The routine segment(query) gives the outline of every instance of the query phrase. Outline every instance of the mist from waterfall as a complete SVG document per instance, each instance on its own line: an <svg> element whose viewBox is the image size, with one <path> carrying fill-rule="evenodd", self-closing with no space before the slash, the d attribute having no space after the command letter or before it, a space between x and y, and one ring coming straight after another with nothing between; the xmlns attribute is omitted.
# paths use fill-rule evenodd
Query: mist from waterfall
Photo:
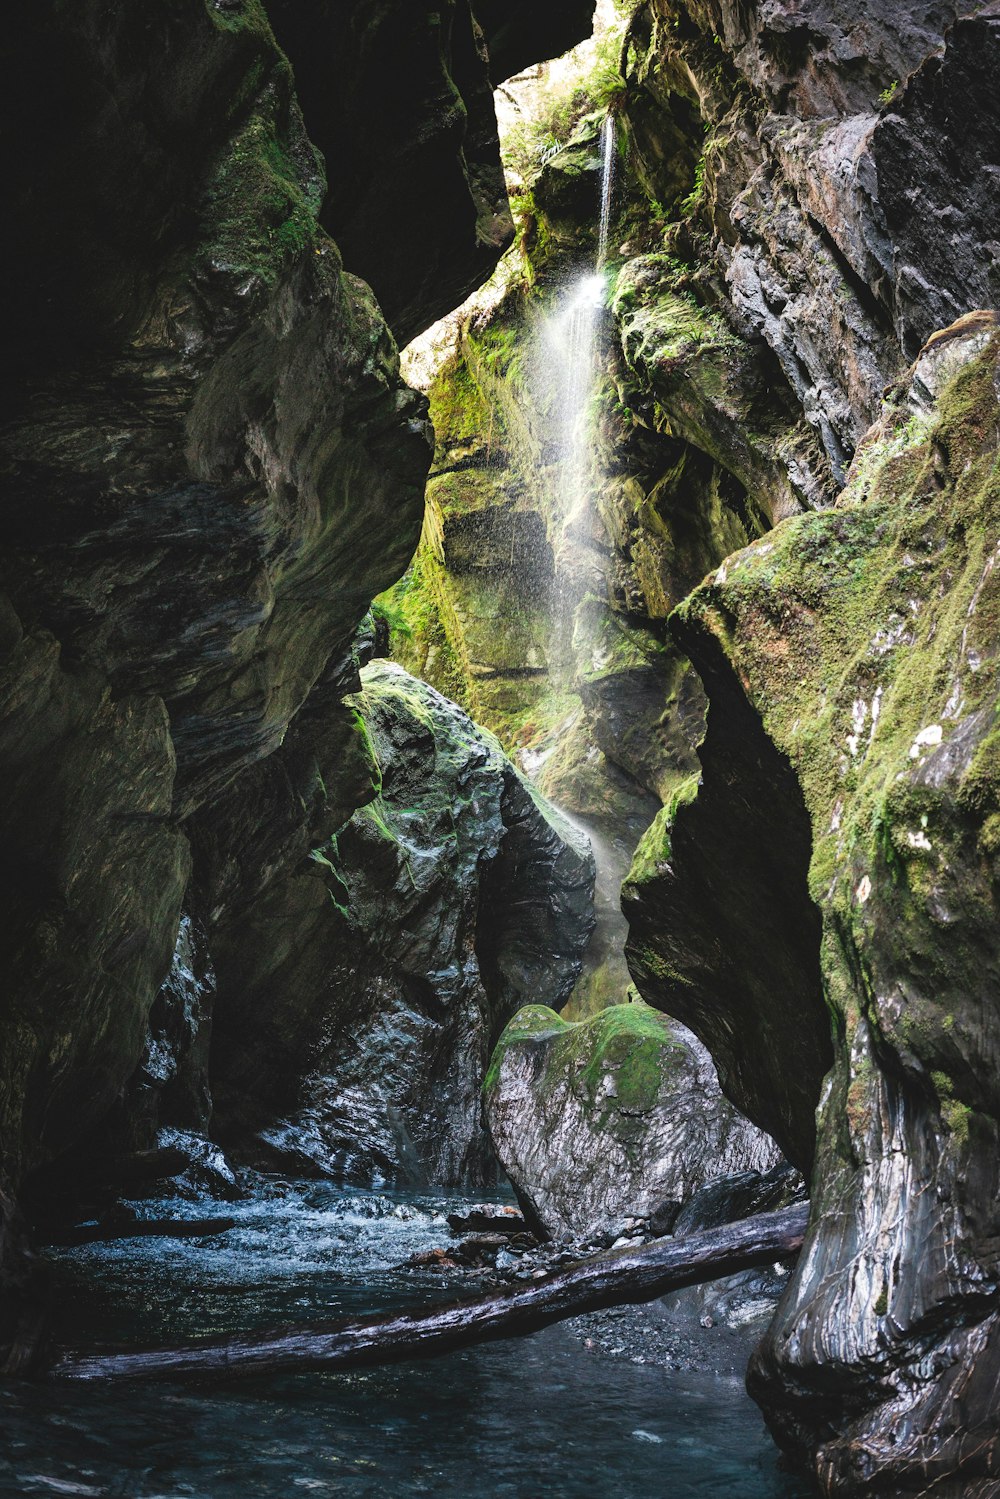
<svg viewBox="0 0 1000 1499"><path fill-rule="evenodd" d="M595 629L608 591L602 556L595 539L602 529L596 506L602 478L596 426L597 396L605 362L607 263L617 163L615 120L609 112L600 130L599 198L595 204L597 234L593 261L568 273L539 332L536 350L539 408L547 417L552 490L558 517L555 550L556 578L550 646L552 665L567 685L574 685L582 665L590 662L596 651ZM596 862L595 911L596 927L584 961L584 972L567 1012L588 1013L604 1004L625 1001L630 980L624 959L625 924L620 909L620 887L631 860L633 837L623 828L612 834L594 818L567 814L569 822L589 837Z"/></svg>

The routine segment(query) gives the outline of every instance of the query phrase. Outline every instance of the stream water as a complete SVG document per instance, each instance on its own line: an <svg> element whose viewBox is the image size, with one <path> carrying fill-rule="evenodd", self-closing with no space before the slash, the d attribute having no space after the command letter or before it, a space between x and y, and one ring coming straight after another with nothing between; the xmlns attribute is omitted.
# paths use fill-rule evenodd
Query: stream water
<svg viewBox="0 0 1000 1499"><path fill-rule="evenodd" d="M562 1326L526 1339L473 1349L433 1361L362 1372L261 1378L238 1386L90 1388L6 1385L0 1391L0 1495L110 1495L122 1499L247 1499L251 1496L515 1496L519 1499L657 1499L739 1495L741 1499L791 1499L808 1491L782 1472L758 1414L736 1379L676 1373L601 1354ZM347 1193L321 1183L262 1185L253 1199L230 1208L238 1227L216 1239L198 1242L133 1240L54 1254L57 1315L66 1340L88 1344L216 1334L231 1329L370 1311L474 1294L476 1281L397 1268L414 1251L449 1242L444 1216L457 1202L429 1196ZM155 1211L192 1213L191 1204L164 1203Z"/></svg>

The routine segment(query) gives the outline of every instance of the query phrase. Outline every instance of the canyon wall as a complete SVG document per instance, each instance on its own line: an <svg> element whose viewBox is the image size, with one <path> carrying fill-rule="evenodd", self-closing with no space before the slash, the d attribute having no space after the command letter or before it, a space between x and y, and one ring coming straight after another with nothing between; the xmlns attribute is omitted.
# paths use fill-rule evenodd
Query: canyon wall
<svg viewBox="0 0 1000 1499"><path fill-rule="evenodd" d="M676 207L647 318L653 321L681 261L684 288L775 361L820 448L769 442L754 454L752 433L726 431L717 418L726 370L705 387L706 353L685 373L680 348L662 339L649 355L620 316L624 356L636 359L666 423L743 475L751 493L776 492L760 462L801 481L797 498L817 514L770 505L777 529L721 565L671 618L671 636L696 666L709 698L699 777L674 796L642 843L625 894L631 970L644 997L688 1023L713 1052L726 1093L813 1175L813 1209L805 1252L751 1371L751 1385L780 1441L812 1463L824 1493L995 1494L1000 1476L996 1443L997 868L993 840L997 352L993 306L997 305L998 141L989 81L1000 57L999 8L831 4L812 7L650 4L637 12L628 37L627 117L638 175L666 203L686 141L694 185ZM828 476L845 488L830 509Z"/></svg>
<svg viewBox="0 0 1000 1499"><path fill-rule="evenodd" d="M382 83L386 129L377 140L354 108L350 130L316 107L315 146L295 92L293 72L259 0L173 0L165 6L42 3L22 11L5 30L7 129L21 144L10 165L3 257L10 391L5 417L7 523L0 564L3 599L3 932L2 1246L5 1286L19 1284L23 1231L13 1202L23 1176L98 1133L146 1048L148 1012L171 963L182 905L208 929L237 917L279 873L301 861L371 793L370 769L344 694L359 685L350 642L373 597L403 572L419 533L430 440L425 401L400 381L396 344L362 273L383 275L388 161L407 132L426 147L405 163L409 191L426 207L420 244L399 218L411 275L398 283L397 327L423 326L441 310L428 289L460 297L488 272L510 234L481 29L461 4L419 13L404 5L318 7L305 42L280 4L273 17L312 97L318 68ZM5 1295L1 1337L18 1354L19 1298ZM239 1002L223 963L216 964L216 1015ZM374 172L373 198L347 215L351 181ZM505 45L534 54L528 17ZM567 27L586 26L586 7L565 6ZM345 235L350 269L324 223Z"/></svg>

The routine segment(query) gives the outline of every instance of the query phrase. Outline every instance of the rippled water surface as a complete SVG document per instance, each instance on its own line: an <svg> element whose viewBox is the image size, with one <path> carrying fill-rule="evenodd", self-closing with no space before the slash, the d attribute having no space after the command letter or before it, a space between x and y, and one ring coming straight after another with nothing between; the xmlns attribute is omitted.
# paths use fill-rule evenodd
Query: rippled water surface
<svg viewBox="0 0 1000 1499"><path fill-rule="evenodd" d="M178 1387L166 1384L102 1389L32 1386L0 1389L0 1495L112 1495L120 1499L247 1499L251 1496L515 1496L519 1499L679 1499L723 1495L738 1499L796 1499L808 1491L782 1472L758 1414L737 1380L668 1372L590 1350L565 1327L524 1339L469 1350L432 1361L364 1372L260 1378L237 1386ZM230 1209L238 1228L212 1241L140 1240L62 1252L56 1262L60 1324L71 1343L134 1342L374 1310L475 1293L476 1281L397 1269L412 1252L450 1240L443 1216L455 1200L346 1193L310 1183L270 1191ZM157 1212L191 1214L191 1205L165 1204Z"/></svg>

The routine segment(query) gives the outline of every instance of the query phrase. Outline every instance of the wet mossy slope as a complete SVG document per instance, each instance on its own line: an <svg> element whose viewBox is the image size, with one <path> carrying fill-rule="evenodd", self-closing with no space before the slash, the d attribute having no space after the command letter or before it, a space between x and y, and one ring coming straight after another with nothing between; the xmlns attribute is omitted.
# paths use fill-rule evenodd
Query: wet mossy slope
<svg viewBox="0 0 1000 1499"><path fill-rule="evenodd" d="M854 1492L876 1471L892 1473L903 1486L997 1476L992 1455L998 1366L996 1272L1000 1050L996 997L1000 988L997 737L1000 562L1000 339L993 314L974 314L932 339L859 449L847 488L833 512L791 520L724 564L675 614L674 629L709 686L710 706L699 795L677 807L658 854L638 864L626 889L632 968L644 994L688 1021L723 1061L737 1052L736 1074L722 1068L731 1095L761 1124L792 1104L810 1068L819 1107L812 1218L807 1250L752 1371L753 1388L783 1442L813 1451L829 1492ZM774 922L794 915L814 936L817 977L775 972ZM764 860L789 855L797 839L802 882L793 904L767 914L755 884ZM719 941L729 950L738 930L740 980L720 985L718 965L700 957ZM809 1143L804 1111L800 1129L779 1137L790 1151ZM783 767L762 783L753 765ZM796 803L809 828L789 829ZM758 1034L753 1067L741 1067ZM781 906L772 880L767 900Z"/></svg>

